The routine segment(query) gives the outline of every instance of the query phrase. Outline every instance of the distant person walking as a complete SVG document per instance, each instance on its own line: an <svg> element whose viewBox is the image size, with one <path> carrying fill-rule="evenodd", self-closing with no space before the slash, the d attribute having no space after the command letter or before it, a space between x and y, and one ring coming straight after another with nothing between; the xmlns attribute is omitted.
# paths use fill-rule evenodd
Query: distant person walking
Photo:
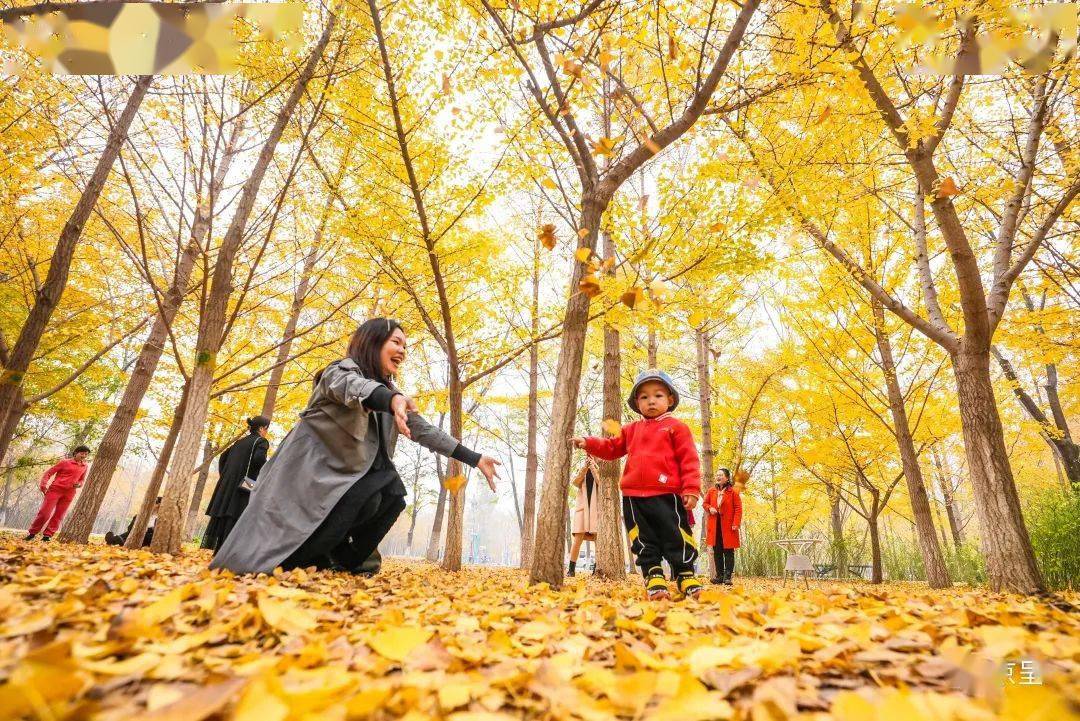
<svg viewBox="0 0 1080 721"><path fill-rule="evenodd" d="M739 528L742 520L742 506L740 494L733 484L730 471L723 467L719 472L715 486L707 492L703 505L707 515L707 528L706 545L713 547L715 572L712 582L718 584L732 585L732 577L734 569L734 553L740 544Z"/></svg>
<svg viewBox="0 0 1080 721"><path fill-rule="evenodd" d="M216 552L223 544L248 504L250 493L267 458L269 443L266 436L271 421L262 415L247 419L248 434L234 443L221 454L218 465L219 477L206 512L211 519L206 529L201 546Z"/></svg>
<svg viewBox="0 0 1080 721"><path fill-rule="evenodd" d="M48 541L58 531L65 515L78 489L82 485L88 467L86 461L91 450L83 444L73 450L70 458L63 459L47 470L39 481L39 487L44 496L42 504L28 531L27 541L31 540L42 531L42 541Z"/></svg>
<svg viewBox="0 0 1080 721"><path fill-rule="evenodd" d="M595 483L599 475L595 465L590 458L573 483L577 488L577 494L571 529L573 538L567 575L573 577L576 573L576 564L583 541L595 541L598 524L598 490Z"/></svg>

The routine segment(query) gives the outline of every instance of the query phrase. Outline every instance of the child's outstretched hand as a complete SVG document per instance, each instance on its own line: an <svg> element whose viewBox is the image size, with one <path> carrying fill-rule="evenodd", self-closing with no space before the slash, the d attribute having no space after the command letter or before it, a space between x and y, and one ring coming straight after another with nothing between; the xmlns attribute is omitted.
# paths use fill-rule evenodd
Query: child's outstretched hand
<svg viewBox="0 0 1080 721"><path fill-rule="evenodd" d="M689 493L681 495L685 508L689 511L693 510L697 505L699 498L697 494Z"/></svg>
<svg viewBox="0 0 1080 721"><path fill-rule="evenodd" d="M574 447L580 449L584 449L586 445L586 442L584 438L577 437L569 439Z"/></svg>

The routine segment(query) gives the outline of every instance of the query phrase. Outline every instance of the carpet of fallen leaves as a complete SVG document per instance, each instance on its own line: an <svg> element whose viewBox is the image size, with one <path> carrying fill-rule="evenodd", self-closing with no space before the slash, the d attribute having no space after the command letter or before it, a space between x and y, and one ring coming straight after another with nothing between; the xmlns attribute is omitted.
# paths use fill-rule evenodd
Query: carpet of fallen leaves
<svg viewBox="0 0 1080 721"><path fill-rule="evenodd" d="M639 585L575 577L562 590L528 586L522 571L473 567L452 575L429 564L390 560L375 578L297 571L270 577L239 577L207 570L208 554L193 550L177 558L110 547L30 543L0 535L0 719L141 719L145 721L348 719L491 721L514 719L633 719L781 721L798 718L899 721L1006 718L1057 721L1080 717L1080 619L1076 593L1043 600L993 594L981 589L932 590L916 585L815 582L807 589L759 579L740 580L733 588L710 587L699 601L647 602ZM1037 661L1041 685L1011 683L999 671L1006 660Z"/></svg>

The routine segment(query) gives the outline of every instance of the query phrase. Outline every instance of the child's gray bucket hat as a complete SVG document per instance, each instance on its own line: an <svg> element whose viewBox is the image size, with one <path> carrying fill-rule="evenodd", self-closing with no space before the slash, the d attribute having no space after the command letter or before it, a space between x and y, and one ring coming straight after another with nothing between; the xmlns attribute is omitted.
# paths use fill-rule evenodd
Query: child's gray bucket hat
<svg viewBox="0 0 1080 721"><path fill-rule="evenodd" d="M668 412L676 410L680 400L680 394L673 380L667 373L657 369L648 369L639 373L631 390L627 402L631 410L640 414L636 401L636 395L642 385L647 382L652 381L660 382L667 386L673 398L673 402Z"/></svg>

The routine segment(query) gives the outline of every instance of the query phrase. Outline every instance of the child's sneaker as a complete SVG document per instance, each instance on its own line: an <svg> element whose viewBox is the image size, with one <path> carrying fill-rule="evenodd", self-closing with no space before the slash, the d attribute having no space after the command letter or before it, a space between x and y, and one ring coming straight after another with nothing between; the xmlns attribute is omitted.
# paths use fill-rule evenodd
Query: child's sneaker
<svg viewBox="0 0 1080 721"><path fill-rule="evenodd" d="M671 596L666 579L659 569L652 569L646 580L646 588L648 596L650 600L670 600Z"/></svg>
<svg viewBox="0 0 1080 721"><path fill-rule="evenodd" d="M703 589L701 581L692 573L684 573L679 576L677 583L680 592L686 597L697 599Z"/></svg>

